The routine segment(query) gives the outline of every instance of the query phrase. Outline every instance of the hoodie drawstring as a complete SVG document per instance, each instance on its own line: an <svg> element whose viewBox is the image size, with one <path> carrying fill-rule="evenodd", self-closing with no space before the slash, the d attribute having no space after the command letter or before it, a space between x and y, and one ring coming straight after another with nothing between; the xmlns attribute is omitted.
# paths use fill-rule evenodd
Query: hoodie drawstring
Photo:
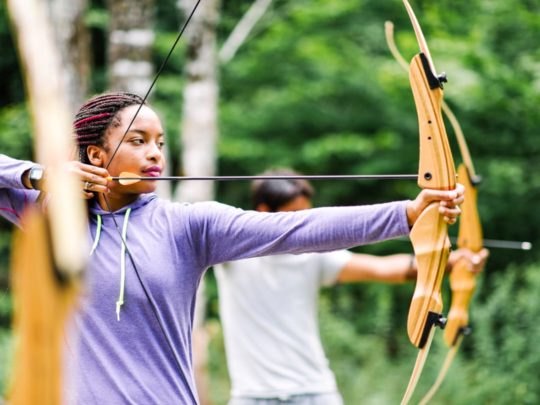
<svg viewBox="0 0 540 405"><path fill-rule="evenodd" d="M120 314L121 308L124 303L125 284L126 274L126 246L125 242L127 237L127 229L129 217L132 208L128 208L125 213L123 225L122 230L122 235L120 261L121 268L120 275L120 287L119 294L118 298L116 302L116 311L117 321L120 321ZM91 249L90 256L94 253L98 246L100 239L102 227L102 219L101 215L97 214L97 226L95 239Z"/></svg>
<svg viewBox="0 0 540 405"><path fill-rule="evenodd" d="M97 226L95 239L91 249L90 256L92 256L92 255L96 249L99 243L101 232L102 224L102 220L101 215L97 214Z"/></svg>
<svg viewBox="0 0 540 405"><path fill-rule="evenodd" d="M125 214L122 230L122 240L120 261L121 261L120 287L119 295L118 299L116 303L116 307L117 321L120 321L120 315L121 307L124 303L125 280L126 274L126 267L125 263L126 247L127 229L129 216L132 208L128 208Z"/></svg>

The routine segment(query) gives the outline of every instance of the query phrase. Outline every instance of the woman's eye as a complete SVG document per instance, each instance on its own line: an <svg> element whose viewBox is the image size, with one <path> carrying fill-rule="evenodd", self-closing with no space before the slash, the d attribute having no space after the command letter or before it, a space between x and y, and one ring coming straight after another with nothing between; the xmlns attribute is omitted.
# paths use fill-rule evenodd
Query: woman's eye
<svg viewBox="0 0 540 405"><path fill-rule="evenodd" d="M141 139L134 139L131 141L133 144L140 145L141 145L145 142Z"/></svg>
<svg viewBox="0 0 540 405"><path fill-rule="evenodd" d="M165 146L165 142L164 141L160 141L159 143L158 141L158 145L160 149L164 147Z"/></svg>

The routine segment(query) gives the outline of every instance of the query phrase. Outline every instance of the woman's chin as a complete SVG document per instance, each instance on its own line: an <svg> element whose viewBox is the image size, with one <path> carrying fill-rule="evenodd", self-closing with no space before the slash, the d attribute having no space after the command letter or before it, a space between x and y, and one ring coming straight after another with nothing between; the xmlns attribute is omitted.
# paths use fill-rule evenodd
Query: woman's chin
<svg viewBox="0 0 540 405"><path fill-rule="evenodd" d="M157 182L151 181L145 181L143 185L142 183L139 191L138 189L139 193L143 194L152 193L156 191L157 187Z"/></svg>

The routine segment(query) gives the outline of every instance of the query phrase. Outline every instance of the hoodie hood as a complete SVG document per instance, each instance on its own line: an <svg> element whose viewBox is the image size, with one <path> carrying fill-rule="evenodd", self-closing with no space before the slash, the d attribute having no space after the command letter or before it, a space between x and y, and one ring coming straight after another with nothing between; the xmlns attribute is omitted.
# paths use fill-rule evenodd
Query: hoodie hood
<svg viewBox="0 0 540 405"><path fill-rule="evenodd" d="M136 200L129 204L123 207L116 211L113 211L113 214L124 214L129 208L133 211L148 204L148 203L157 198L157 194L153 193L147 194L141 194ZM91 200L89 207L89 211L92 216L99 215L110 215L111 212L103 210L100 206L96 198Z"/></svg>

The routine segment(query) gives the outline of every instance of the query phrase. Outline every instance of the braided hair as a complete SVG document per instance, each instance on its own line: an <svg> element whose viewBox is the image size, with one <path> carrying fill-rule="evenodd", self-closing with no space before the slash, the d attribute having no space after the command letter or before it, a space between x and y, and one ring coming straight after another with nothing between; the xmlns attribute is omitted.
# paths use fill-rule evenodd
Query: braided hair
<svg viewBox="0 0 540 405"><path fill-rule="evenodd" d="M144 104L144 100L137 95L125 92L114 92L101 94L93 97L84 104L79 110L76 115L73 123L74 135L78 149L79 160L83 163L90 164L86 151L88 145L104 146L106 131L111 127L116 127L121 124L118 118L118 112L127 107L134 105L139 105Z"/></svg>

